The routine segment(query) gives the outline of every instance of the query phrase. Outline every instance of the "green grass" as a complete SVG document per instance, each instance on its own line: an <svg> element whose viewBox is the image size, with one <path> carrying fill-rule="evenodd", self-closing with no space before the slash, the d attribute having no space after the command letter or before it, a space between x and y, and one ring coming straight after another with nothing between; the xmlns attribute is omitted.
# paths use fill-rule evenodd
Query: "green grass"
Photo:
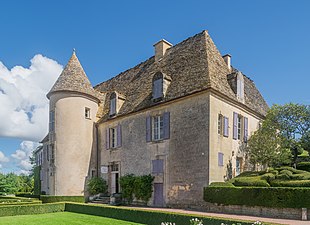
<svg viewBox="0 0 310 225"><path fill-rule="evenodd" d="M0 224L3 225L43 225L41 224L48 225L72 225L70 224L78 225L80 224L95 225L140 225L142 224L119 220L102 217L68 212L61 212L57 213L50 213L46 214L28 215L15 216L1 217L0 220Z"/></svg>

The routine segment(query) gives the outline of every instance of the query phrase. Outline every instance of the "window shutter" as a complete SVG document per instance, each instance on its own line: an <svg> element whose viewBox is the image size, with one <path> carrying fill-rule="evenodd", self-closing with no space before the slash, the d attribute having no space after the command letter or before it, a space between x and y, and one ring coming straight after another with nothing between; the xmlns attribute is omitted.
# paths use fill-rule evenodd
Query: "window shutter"
<svg viewBox="0 0 310 225"><path fill-rule="evenodd" d="M163 81L162 79L158 79L154 81L153 86L153 99L156 99L162 97L163 87Z"/></svg>
<svg viewBox="0 0 310 225"><path fill-rule="evenodd" d="M233 139L237 140L238 136L238 126L237 128L238 124L238 114L234 112L233 115Z"/></svg>
<svg viewBox="0 0 310 225"><path fill-rule="evenodd" d="M110 101L110 115L115 115L116 113L116 98L112 98Z"/></svg>
<svg viewBox="0 0 310 225"><path fill-rule="evenodd" d="M169 139L170 137L170 112L165 112L163 116L163 129L164 133L163 135L163 139Z"/></svg>
<svg viewBox="0 0 310 225"><path fill-rule="evenodd" d="M109 128L107 128L106 131L106 149L108 150L110 147L110 135Z"/></svg>
<svg viewBox="0 0 310 225"><path fill-rule="evenodd" d="M224 154L220 152L218 154L218 166L223 166L224 164L223 156Z"/></svg>
<svg viewBox="0 0 310 225"><path fill-rule="evenodd" d="M161 159L157 159L159 160L152 160L152 173L163 173L163 160Z"/></svg>
<svg viewBox="0 0 310 225"><path fill-rule="evenodd" d="M117 147L121 147L122 145L122 133L121 130L122 132L121 127L120 123L117 127Z"/></svg>
<svg viewBox="0 0 310 225"><path fill-rule="evenodd" d="M224 129L223 136L228 137L229 135L228 127L229 123L228 121L229 121L227 117L224 117Z"/></svg>
<svg viewBox="0 0 310 225"><path fill-rule="evenodd" d="M244 141L247 142L248 138L248 118L246 117L244 117Z"/></svg>
<svg viewBox="0 0 310 225"><path fill-rule="evenodd" d="M146 142L151 142L151 117L149 116L147 116L146 121Z"/></svg>

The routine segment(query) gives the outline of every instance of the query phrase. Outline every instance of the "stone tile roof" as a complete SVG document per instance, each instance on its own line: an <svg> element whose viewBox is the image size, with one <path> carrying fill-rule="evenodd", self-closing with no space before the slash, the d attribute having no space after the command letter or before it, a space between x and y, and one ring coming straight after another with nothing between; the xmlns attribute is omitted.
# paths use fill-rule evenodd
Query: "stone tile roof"
<svg viewBox="0 0 310 225"><path fill-rule="evenodd" d="M84 71L74 51L69 61L56 82L52 88L47 95L48 99L52 93L62 91L69 91L82 93L87 95L93 97L98 100L100 96L93 88Z"/></svg>
<svg viewBox="0 0 310 225"><path fill-rule="evenodd" d="M152 57L136 66L94 87L98 91L105 95L105 101L101 103L103 104L101 122L109 118L109 103L110 95L114 90L125 95L126 99L119 112L118 115L122 115L137 111L147 107L191 94L200 91L211 88L220 92L233 100L237 100L236 95L229 84L226 76L231 73L212 40L206 30L192 37L191 37L176 45L168 49L164 57L158 62ZM262 115L266 114L268 106L251 80L245 77L245 105ZM152 79L154 74L159 71L167 75L172 79L165 96L161 102L155 103L152 100Z"/></svg>

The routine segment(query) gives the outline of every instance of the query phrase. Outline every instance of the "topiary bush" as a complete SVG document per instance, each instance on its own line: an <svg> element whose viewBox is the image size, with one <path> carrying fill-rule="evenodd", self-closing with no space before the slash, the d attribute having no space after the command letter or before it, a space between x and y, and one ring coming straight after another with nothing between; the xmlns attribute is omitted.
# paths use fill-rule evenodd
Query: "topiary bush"
<svg viewBox="0 0 310 225"><path fill-rule="evenodd" d="M108 189L107 183L103 178L99 177L92 177L87 183L87 188L88 192L92 195L101 193L106 194Z"/></svg>
<svg viewBox="0 0 310 225"><path fill-rule="evenodd" d="M265 180L260 178L262 177L258 176L256 177L237 177L233 179L231 181L234 186L245 186L262 187L270 187L269 183Z"/></svg>
<svg viewBox="0 0 310 225"><path fill-rule="evenodd" d="M40 198L42 201L42 203L48 203L63 202L67 201L72 202L77 202L84 203L85 201L85 200L84 196L51 196L47 195L43 196L43 194Z"/></svg>
<svg viewBox="0 0 310 225"><path fill-rule="evenodd" d="M274 175L276 174L274 174L270 172L271 173L267 173L261 176L261 179L265 180L269 183L273 180L274 180L276 176Z"/></svg>
<svg viewBox="0 0 310 225"><path fill-rule="evenodd" d="M271 181L270 185L273 187L310 187L310 180L275 180Z"/></svg>
<svg viewBox="0 0 310 225"><path fill-rule="evenodd" d="M298 163L296 167L297 167L298 170L301 170L310 172L310 162L302 162Z"/></svg>

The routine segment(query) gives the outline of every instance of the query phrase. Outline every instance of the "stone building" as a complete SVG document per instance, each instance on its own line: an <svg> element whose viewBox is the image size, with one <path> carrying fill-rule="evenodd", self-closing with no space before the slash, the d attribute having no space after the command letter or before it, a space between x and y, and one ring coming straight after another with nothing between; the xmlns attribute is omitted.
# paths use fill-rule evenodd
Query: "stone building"
<svg viewBox="0 0 310 225"><path fill-rule="evenodd" d="M223 181L229 176L237 176L245 167L245 157L239 150L242 145L246 144L248 137L256 130L266 114L268 107L252 80L231 66L231 55L222 56L206 30L189 38L174 46L166 40L161 40L154 45L155 53L152 57L132 68L110 79L92 87L82 67L74 53L58 79L47 96L50 101L50 128L48 136L43 140L42 190L51 195L80 195L84 193L86 179L95 176L100 176L107 180L109 187L109 193L121 192L118 179L125 174L145 175L150 173L155 177L153 195L149 204L159 206L190 205L202 202L203 188L212 182Z"/></svg>

